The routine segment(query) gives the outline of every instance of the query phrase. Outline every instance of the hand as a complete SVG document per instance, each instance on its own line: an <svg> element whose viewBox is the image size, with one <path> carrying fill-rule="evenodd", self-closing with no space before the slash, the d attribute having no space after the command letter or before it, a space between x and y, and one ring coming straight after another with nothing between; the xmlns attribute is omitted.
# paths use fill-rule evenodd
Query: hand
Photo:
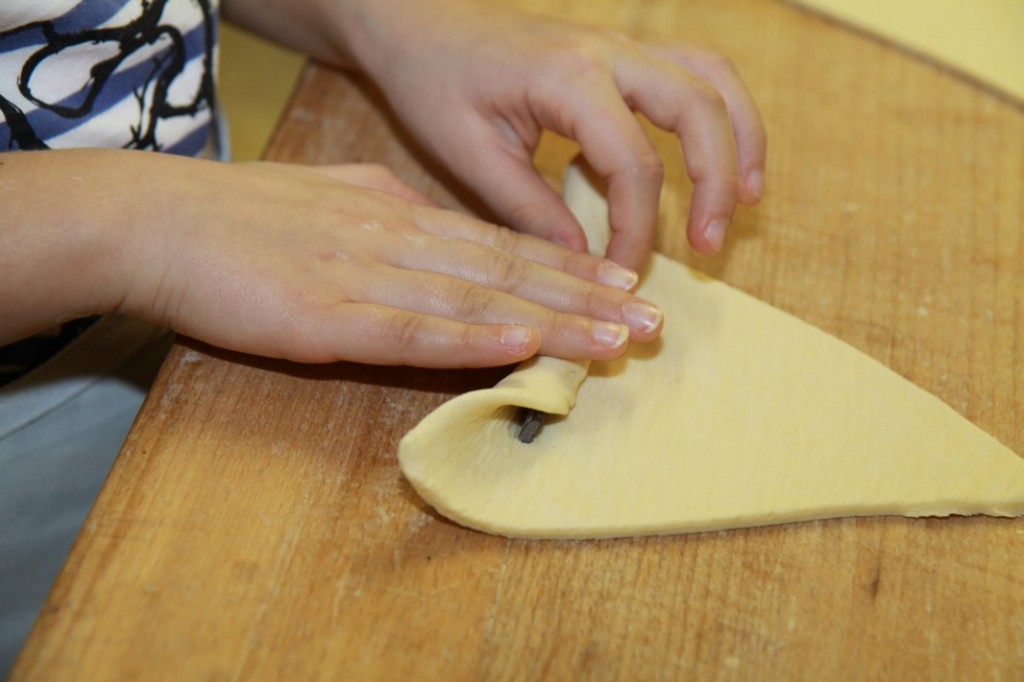
<svg viewBox="0 0 1024 682"><path fill-rule="evenodd" d="M656 152L632 113L639 110L657 126L678 134L694 188L687 233L693 248L707 254L718 251L737 202L755 204L761 196L765 158L765 134L756 107L732 65L720 55L685 45L644 46L610 30L577 25L477 2L446 0L427 2L351 2L361 8L350 34L351 50L382 86L395 109L420 140L512 226L581 250L586 245L582 232L560 198L535 171L530 160L544 128L576 140L589 164L607 181L613 234L607 257L631 268L641 269L653 244L663 169Z"/></svg>
<svg viewBox="0 0 1024 682"><path fill-rule="evenodd" d="M629 339L648 342L660 333L661 315L655 307L628 292L636 282L635 274L607 261L432 206L417 192L378 167L352 166L313 168L262 163L233 165L130 153L132 164L115 163L123 177L109 180L130 187L133 178L157 177L161 190L144 202L108 206L130 229L124 241L125 293L117 309L225 348L306 362L345 361L442 367L498 365L518 362L536 353L572 358L611 359L623 353Z"/></svg>

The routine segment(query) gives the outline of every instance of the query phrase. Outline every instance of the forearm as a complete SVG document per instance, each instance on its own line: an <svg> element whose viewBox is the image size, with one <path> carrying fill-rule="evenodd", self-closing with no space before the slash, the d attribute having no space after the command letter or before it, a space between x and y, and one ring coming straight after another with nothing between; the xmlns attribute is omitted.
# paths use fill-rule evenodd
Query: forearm
<svg viewBox="0 0 1024 682"><path fill-rule="evenodd" d="M366 0L223 0L221 7L223 16L234 23L272 41L329 64L344 68L354 68L358 66L358 62L351 49L351 29L361 5L368 4Z"/></svg>
<svg viewBox="0 0 1024 682"><path fill-rule="evenodd" d="M18 339L67 320L115 310L123 293L124 238L118 234L121 223L116 218L125 189L102 181L105 151L75 151L21 152L0 154L0 195L2 202L0 213L0 344Z"/></svg>
<svg viewBox="0 0 1024 682"><path fill-rule="evenodd" d="M455 0L222 0L222 10L225 18L257 34L323 62L342 68L364 70L377 79L385 65L400 55L402 47L430 41L435 36L430 24L459 21L467 14L502 11L484 4Z"/></svg>

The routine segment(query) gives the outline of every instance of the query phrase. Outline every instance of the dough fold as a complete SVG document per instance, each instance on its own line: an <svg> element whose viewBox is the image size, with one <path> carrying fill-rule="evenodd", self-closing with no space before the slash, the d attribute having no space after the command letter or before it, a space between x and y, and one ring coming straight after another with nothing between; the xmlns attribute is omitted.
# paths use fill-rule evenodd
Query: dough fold
<svg viewBox="0 0 1024 682"><path fill-rule="evenodd" d="M581 538L630 536L714 530L853 515L945 516L952 514L1024 515L1024 460L938 400L859 351L792 316L657 254L639 292L664 307L667 325L658 343L633 346L620 360L590 366L545 357L530 360L492 389L467 393L441 406L406 435L399 447L400 468L419 494L442 514L463 525L490 533L529 538ZM577 173L567 177L567 199L578 215L605 215L605 204ZM552 415L531 445L517 441L515 413L521 405Z"/></svg>

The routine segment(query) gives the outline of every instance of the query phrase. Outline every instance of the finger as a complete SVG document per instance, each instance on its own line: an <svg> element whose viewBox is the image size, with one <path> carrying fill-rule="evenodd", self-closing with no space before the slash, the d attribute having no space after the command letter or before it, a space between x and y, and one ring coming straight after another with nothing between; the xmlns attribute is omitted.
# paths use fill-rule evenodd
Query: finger
<svg viewBox="0 0 1024 682"><path fill-rule="evenodd" d="M549 93L538 100L535 113L543 125L578 142L583 155L592 168L607 184L609 204L609 220L612 230L607 253L609 258L629 268L641 270L649 255L654 241L660 195L664 173L661 160L633 113L624 101L614 81L602 70L579 77L573 87L557 93ZM553 102L559 103L557 110L550 107Z"/></svg>
<svg viewBox="0 0 1024 682"><path fill-rule="evenodd" d="M766 161L767 137L763 122L754 100L731 60L721 54L694 46L674 45L649 46L652 52L686 68L717 89L725 98L736 141L739 171L741 181L739 198L743 203L754 204L763 196Z"/></svg>
<svg viewBox="0 0 1024 682"><path fill-rule="evenodd" d="M290 359L307 362L327 362L340 360L379 365L404 365L435 368L458 368L500 366L520 362L536 354L541 348L541 337L536 329L516 324L472 324L372 303L345 303L330 312L303 321L296 329L301 341L288 347L299 349L299 355Z"/></svg>
<svg viewBox="0 0 1024 682"><path fill-rule="evenodd" d="M368 300L435 314L445 314L446 301L453 301L457 309L447 316L474 322L514 321L522 324L541 325L553 311L626 325L633 340L650 341L660 332L663 319L661 311L648 301L622 290L594 283L506 252L465 241L452 241L440 246L425 244L413 253L392 260L392 265L402 269L389 276L387 291L375 287ZM431 301L429 308L417 307L416 299L426 297ZM425 271L448 276L436 279L422 276ZM474 302L467 311L459 302L467 300ZM486 307L490 316L484 318L477 313ZM425 286L436 287L426 295Z"/></svg>
<svg viewBox="0 0 1024 682"><path fill-rule="evenodd" d="M453 170L464 181L471 184L491 209L512 227L576 251L587 252L587 242L581 227L558 193L538 174L532 163L530 150L520 141L501 133L498 126L492 127L485 121L477 121L465 128L467 139L464 149L470 150L463 157L451 160Z"/></svg>
<svg viewBox="0 0 1024 682"><path fill-rule="evenodd" d="M623 97L660 128L675 132L682 145L686 167L694 186L688 225L688 235L692 246L701 253L714 253L721 249L727 227L732 217L739 194L736 145L724 97L716 90L679 66L663 59L623 58L616 66L616 78Z"/></svg>
<svg viewBox="0 0 1024 682"><path fill-rule="evenodd" d="M366 291L366 303L376 303L432 317L439 317L473 325L513 324L538 330L540 337L539 352L545 355L574 359L608 360L619 356L629 343L630 331L624 324L553 309L498 290L453 277L396 269L386 273L387 287L375 287Z"/></svg>
<svg viewBox="0 0 1024 682"><path fill-rule="evenodd" d="M465 216L447 211L422 211L417 213L417 227L426 232L442 238L462 240L521 257L592 282L596 282L624 291L633 291L640 279L636 271L623 267L608 259L569 249L541 238L497 226ZM450 261L450 249L445 249L438 255L439 260Z"/></svg>

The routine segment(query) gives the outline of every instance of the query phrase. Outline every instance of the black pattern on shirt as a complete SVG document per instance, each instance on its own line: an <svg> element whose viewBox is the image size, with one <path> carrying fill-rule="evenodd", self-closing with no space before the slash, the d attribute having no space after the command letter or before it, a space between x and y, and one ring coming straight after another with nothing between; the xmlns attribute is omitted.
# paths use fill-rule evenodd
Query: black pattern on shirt
<svg viewBox="0 0 1024 682"><path fill-rule="evenodd" d="M53 357L68 344L87 330L98 318L93 317L69 322L42 333L5 346L0 346L0 386L7 385Z"/></svg>

